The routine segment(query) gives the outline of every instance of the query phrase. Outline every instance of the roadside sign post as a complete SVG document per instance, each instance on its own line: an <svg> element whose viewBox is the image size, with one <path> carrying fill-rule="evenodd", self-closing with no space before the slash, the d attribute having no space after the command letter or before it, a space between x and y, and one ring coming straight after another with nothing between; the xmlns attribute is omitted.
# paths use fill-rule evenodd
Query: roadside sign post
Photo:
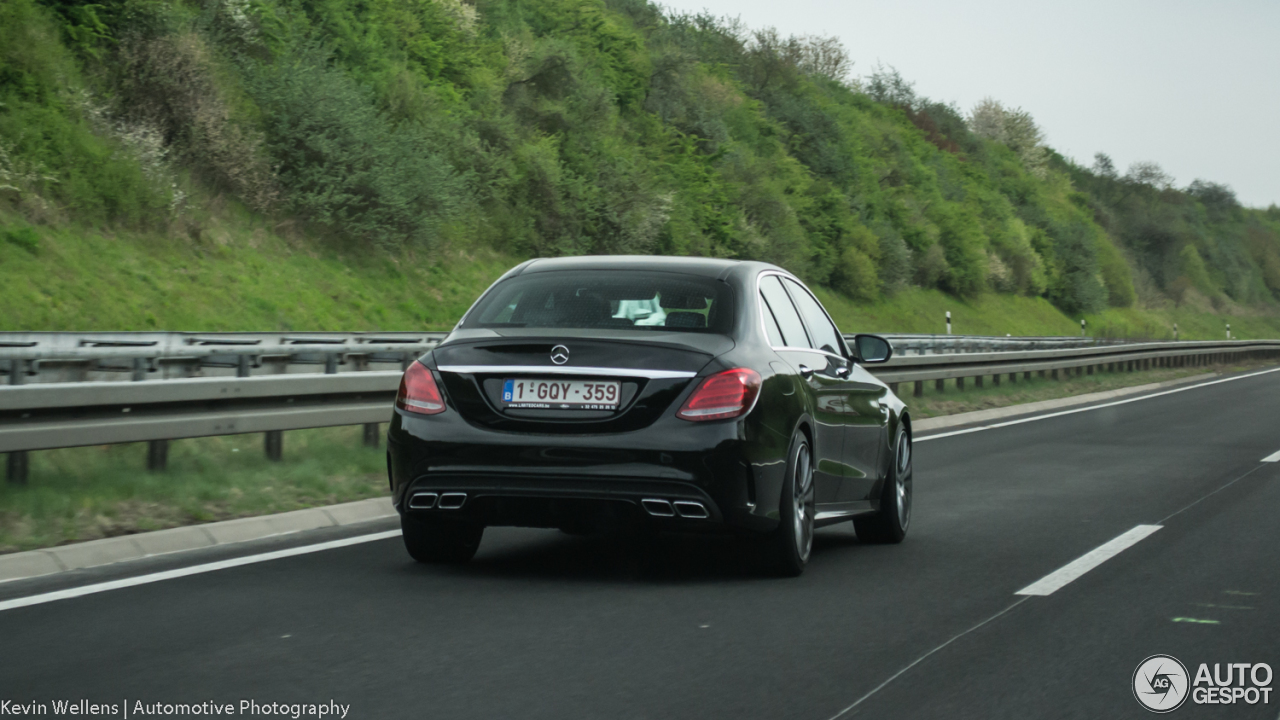
<svg viewBox="0 0 1280 720"><path fill-rule="evenodd" d="M946 330L948 335L952 335L952 329L951 312L946 310Z"/></svg>

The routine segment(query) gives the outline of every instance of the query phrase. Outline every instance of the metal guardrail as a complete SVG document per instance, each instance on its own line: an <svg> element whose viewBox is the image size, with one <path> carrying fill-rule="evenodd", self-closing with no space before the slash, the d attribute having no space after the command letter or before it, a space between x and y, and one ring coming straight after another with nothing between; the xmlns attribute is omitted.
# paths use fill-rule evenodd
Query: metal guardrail
<svg viewBox="0 0 1280 720"><path fill-rule="evenodd" d="M914 382L914 396L922 395L924 381L935 381L941 390L943 380L955 379L962 389L964 378L974 378L980 387L984 377L991 377L996 385L1004 374L1015 383L1017 373L1027 377L1033 372L1057 378L1060 371L1080 371L1091 375L1100 368L1128 370L1207 364L1245 357L1280 357L1280 340L1255 340L1251 341L1200 341L1140 343L1059 350L1041 350L981 353L958 355L895 356L887 363L870 368L876 377L889 384L896 394L901 383Z"/></svg>
<svg viewBox="0 0 1280 720"><path fill-rule="evenodd" d="M1121 344L1127 344L1127 340L1102 339L1085 336L978 336L911 334L880 334L892 342L896 354L905 355L946 354L1071 348Z"/></svg>
<svg viewBox="0 0 1280 720"><path fill-rule="evenodd" d="M98 381L114 382L227 376L245 377L283 374L334 373L403 367L407 358L416 357L444 339L446 332L290 333L76 332L0 332L0 384L31 384ZM904 334L885 334L900 355L922 355L1090 347L1100 343L1089 337L1015 337Z"/></svg>
<svg viewBox="0 0 1280 720"><path fill-rule="evenodd" d="M10 385L0 387L0 452L7 453L9 481L25 482L28 450L148 441L148 468L164 468L169 439L263 432L268 457L280 458L282 430L364 424L366 444L378 444L378 423L388 421L402 368L440 339L419 334L413 342L313 343L242 346L177 345L164 348L173 354L156 358L156 346L98 346L89 351L93 357L79 362L158 362L202 360L228 354L235 357L237 375L246 369L246 358L323 356L326 372L244 376L201 377L163 380L18 383L28 371L21 363L46 363L78 358L75 351L0 347L0 360L8 360ZM986 352L910 355L898 354L887 363L869 368L896 391L901 383L914 383L914 394L921 395L924 382L954 380L960 388L968 377L980 386L988 376L997 384L1004 375L1011 381L1034 372L1058 377L1060 371L1093 373L1100 368L1115 370L1193 365L1241 357L1280 357L1280 340L1258 341L1172 342ZM367 359L383 354L395 369L376 371ZM360 372L337 372L339 363L367 368Z"/></svg>
<svg viewBox="0 0 1280 720"><path fill-rule="evenodd" d="M359 370L401 368L446 337L444 332L393 333L48 333L0 333L0 372L10 384L163 379L220 376L248 377L259 374L311 373Z"/></svg>

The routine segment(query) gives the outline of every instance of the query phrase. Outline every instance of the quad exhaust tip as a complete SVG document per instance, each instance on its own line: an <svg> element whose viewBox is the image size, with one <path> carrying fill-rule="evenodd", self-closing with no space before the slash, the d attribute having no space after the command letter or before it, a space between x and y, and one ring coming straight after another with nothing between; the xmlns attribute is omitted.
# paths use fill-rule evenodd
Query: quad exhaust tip
<svg viewBox="0 0 1280 720"><path fill-rule="evenodd" d="M467 494L462 492L448 492L444 493L430 492L421 492L413 494L409 501L408 508L412 510L427 510L431 509L448 510L460 509L466 502Z"/></svg>
<svg viewBox="0 0 1280 720"><path fill-rule="evenodd" d="M422 510L431 509L436 506L439 497L437 493L433 492L427 492L425 493L419 493L415 494L411 497L408 505L409 509L418 510Z"/></svg>
<svg viewBox="0 0 1280 720"><path fill-rule="evenodd" d="M672 504L676 512L683 518L696 519L707 519L710 513L702 503L694 501L675 501Z"/></svg>
<svg viewBox="0 0 1280 720"><path fill-rule="evenodd" d="M461 508L465 503L467 498L467 494L462 492L453 492L451 493L444 493L440 495L437 507L443 510L452 510Z"/></svg>
<svg viewBox="0 0 1280 720"><path fill-rule="evenodd" d="M668 518L677 516L688 519L708 519L710 514L707 508L700 502L682 500L670 501L663 499L648 498L640 500L644 510L649 514L656 517Z"/></svg>
<svg viewBox="0 0 1280 720"><path fill-rule="evenodd" d="M641 506L651 515L658 517L674 517L676 513L672 505L669 501L662 499L641 499Z"/></svg>

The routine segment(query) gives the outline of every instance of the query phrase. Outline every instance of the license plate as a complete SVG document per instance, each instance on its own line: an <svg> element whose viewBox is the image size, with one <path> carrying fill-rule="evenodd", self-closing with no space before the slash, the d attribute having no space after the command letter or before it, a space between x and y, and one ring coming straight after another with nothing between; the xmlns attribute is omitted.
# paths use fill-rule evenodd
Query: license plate
<svg viewBox="0 0 1280 720"><path fill-rule="evenodd" d="M616 410L620 400L621 383L617 381L595 381L540 379L508 379L504 381L502 399L507 408L595 410Z"/></svg>

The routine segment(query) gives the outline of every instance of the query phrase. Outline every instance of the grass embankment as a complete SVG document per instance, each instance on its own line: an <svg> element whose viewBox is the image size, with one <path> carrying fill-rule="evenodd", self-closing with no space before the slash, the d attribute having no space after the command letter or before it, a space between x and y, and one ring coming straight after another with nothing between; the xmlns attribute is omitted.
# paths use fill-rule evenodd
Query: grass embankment
<svg viewBox="0 0 1280 720"><path fill-rule="evenodd" d="M1213 366L1158 369L1130 372L1098 372L1092 375L1075 375L1058 380L1041 378L1034 372L1031 379L1024 379L1021 373L1015 383L1009 383L1007 375L1002 376L1002 385L995 386L988 375L982 388L976 387L973 378L966 378L965 390L957 390L954 381L947 381L943 392L938 392L933 381L926 382L923 397L913 397L913 383L902 383L899 388L899 394L911 409L913 417L920 419L1009 406L1075 396L1179 379L1203 374L1207 372L1228 373L1274 366L1275 361L1242 361Z"/></svg>
<svg viewBox="0 0 1280 720"><path fill-rule="evenodd" d="M0 214L0 238L22 237L25 241L0 240L0 331L29 330L351 331L356 330L448 330L471 303L497 276L523 259L490 250L444 250L437 253L365 253L287 240L253 218L231 218L208 223L198 239L65 227L34 227ZM951 311L955 335L1078 335L1080 324L1044 299L990 293L965 301L937 290L907 289L874 303L858 303L834 291L818 288L819 296L845 332L945 333L944 312ZM1230 322L1234 338L1280 338L1280 315L1212 314L1192 309L1114 309L1087 318L1091 335L1143 338L1172 338L1172 324L1178 323L1181 339L1217 339L1225 337L1224 324Z"/></svg>
<svg viewBox="0 0 1280 720"><path fill-rule="evenodd" d="M960 299L937 290L910 288L874 303L857 303L837 293L818 288L817 294L844 332L923 333L942 334L946 332L945 313L951 311L953 323L952 332L958 335L1071 336L1080 335L1080 318L1069 317L1044 298L989 293L970 300ZM1280 314L1266 315L1263 308L1240 308L1234 313L1217 314L1188 308L1144 308L1108 309L1099 315L1084 315L1089 336L1146 339L1173 339L1173 325L1177 323L1179 340L1225 340L1225 324L1230 322L1233 339L1280 338Z"/></svg>
<svg viewBox="0 0 1280 720"><path fill-rule="evenodd" d="M362 253L320 246L313 239L304 244L291 243L256 221L211 223L198 239L123 232L113 233L74 227L33 227L0 216L0 330L102 330L276 331L448 330L484 288L518 260L484 249L430 253ZM32 239L21 244L4 239L12 235Z"/></svg>
<svg viewBox="0 0 1280 720"><path fill-rule="evenodd" d="M29 481L26 487L0 483L0 552L10 552L151 530L328 505L387 494L385 450L362 446L360 426L287 432L284 437L284 461L272 462L265 458L262 434L178 440L170 444L168 468L165 472L146 472L146 444L117 445L32 452Z"/></svg>

